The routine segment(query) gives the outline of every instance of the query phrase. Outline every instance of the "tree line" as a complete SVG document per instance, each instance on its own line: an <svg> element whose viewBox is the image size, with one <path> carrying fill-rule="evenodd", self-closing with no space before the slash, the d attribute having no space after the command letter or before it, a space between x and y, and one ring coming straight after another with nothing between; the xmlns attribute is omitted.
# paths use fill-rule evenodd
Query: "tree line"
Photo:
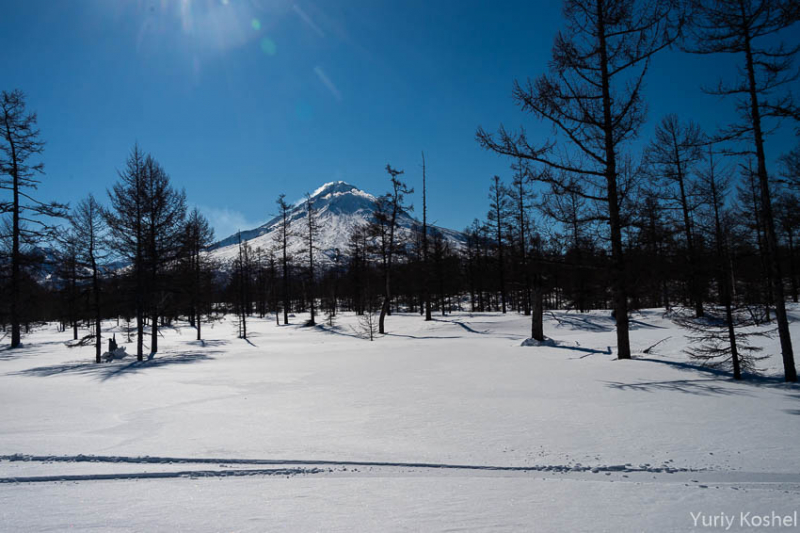
<svg viewBox="0 0 800 533"><path fill-rule="evenodd" d="M272 246L256 249L239 237L236 257L228 264L215 263L207 252L215 237L202 213L187 208L185 192L176 190L157 160L135 145L103 203L90 196L74 207L36 200L36 187L44 169L36 160L45 147L21 91L2 92L0 187L11 195L0 204L4 217L0 321L12 347L20 346L22 331L37 321L54 320L71 329L74 343L94 342L99 363L103 320L116 319L135 332L137 357L158 351L158 329L185 318L202 338L202 323L234 313L241 337L247 338L247 318L274 316L277 324L288 324L292 312L309 312L308 326L316 325L321 314L331 327L340 311L376 318L377 333L387 332L387 317L396 311L417 312L426 320L458 310L523 314L531 317L531 337L542 342L545 309L610 309L616 322L618 358L630 358L630 316L637 308L664 307L695 334L692 355L706 363L729 367L737 379L755 369L759 354L748 346L749 326L773 321L779 336L786 380L797 381L785 302L798 299L797 245L800 148L785 154L776 168L767 171L768 134L780 122L800 119L788 87L796 79L791 62L799 49L780 43L781 33L800 19L797 2L774 0L695 1L565 0L565 26L555 41L549 71L533 80L514 83L512 93L522 112L554 127L550 138L530 139L524 130L476 130L479 145L508 159L511 179L494 176L488 180L488 210L455 241L428 223L426 154L421 155L422 219L410 232L400 230L399 216L412 211L404 171L387 165L387 192L378 197L371 223L353 230L344 249L322 250L319 245L320 226L312 197L306 196L304 216L295 220L293 208L281 194L276 203L279 223ZM701 90L734 101L737 118L720 131L707 131L675 113L662 117L644 150L633 150L647 120L645 82L652 59L671 46L696 54L730 54L740 62L725 82ZM303 251L292 255L289 243L301 239Z"/></svg>

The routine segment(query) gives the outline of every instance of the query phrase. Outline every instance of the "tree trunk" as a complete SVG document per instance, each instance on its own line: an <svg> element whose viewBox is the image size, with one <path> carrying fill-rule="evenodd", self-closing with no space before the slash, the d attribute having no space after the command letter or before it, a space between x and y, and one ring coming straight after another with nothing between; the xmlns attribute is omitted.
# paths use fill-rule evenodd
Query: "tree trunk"
<svg viewBox="0 0 800 533"><path fill-rule="evenodd" d="M617 186L616 156L613 138L613 126L611 116L610 78L608 71L608 61L606 43L604 16L602 2L598 0L597 5L599 26L600 52L601 57L600 62L602 70L602 100L604 119L604 127L606 166L605 175L607 183L612 254L612 285L617 338L618 359L631 359L627 297L625 289L625 266L623 254L620 213Z"/></svg>
<svg viewBox="0 0 800 533"><path fill-rule="evenodd" d="M144 329L144 313L141 304L139 304L136 311L137 319L137 360L141 362L143 359L143 351Z"/></svg>
<svg viewBox="0 0 800 533"><path fill-rule="evenodd" d="M792 231L791 229L787 232L788 236L790 280L791 284L792 298L794 303L798 303L798 289L797 272Z"/></svg>
<svg viewBox="0 0 800 533"><path fill-rule="evenodd" d="M498 229L497 233L498 247L498 259L499 263L498 267L499 271L500 290L501 304L501 312L505 315L507 311L506 304L506 287L505 276L504 259L500 221L498 218Z"/></svg>
<svg viewBox="0 0 800 533"><path fill-rule="evenodd" d="M730 345L734 376L734 380L740 380L742 379L739 355L737 347L735 329L733 324L733 320L730 296L726 294L725 299L725 304L726 318Z"/></svg>
<svg viewBox="0 0 800 533"><path fill-rule="evenodd" d="M538 341L544 341L545 338L543 332L543 312L544 308L543 301L543 292L542 281L537 274L533 287L532 331L531 334L532 338Z"/></svg>
<svg viewBox="0 0 800 533"><path fill-rule="evenodd" d="M717 252L718 270L720 277L720 283L721 295L724 303L731 355L734 375L734 379L738 380L742 380L741 368L736 339L735 327L733 322L732 303L732 291L730 285L731 277L728 268L727 254L723 252L728 248L723 246L723 233L720 218L718 196L715 182L712 174L710 186L711 186L715 225L716 248Z"/></svg>
<svg viewBox="0 0 800 533"><path fill-rule="evenodd" d="M152 313L151 322L151 355L156 353L158 350L158 310L154 309Z"/></svg>
<svg viewBox="0 0 800 533"><path fill-rule="evenodd" d="M20 265L21 261L20 246L20 211L18 170L15 145L11 141L12 161L13 199L12 222L12 250L11 295L10 311L11 333L11 348L18 348L21 344L20 316L19 309L20 279Z"/></svg>
<svg viewBox="0 0 800 533"><path fill-rule="evenodd" d="M93 296L95 319L95 339L96 363L101 363L102 349L102 320L100 304L100 293L97 266L94 257L94 251L90 251L91 258L92 274Z"/></svg>
<svg viewBox="0 0 800 533"><path fill-rule="evenodd" d="M385 318L389 311L390 303L390 297L387 295L385 295L381 308L381 311L379 317L379 334L385 334Z"/></svg>
<svg viewBox="0 0 800 533"><path fill-rule="evenodd" d="M525 317L531 315L531 286L530 275L528 265L525 214L525 192L524 185L521 178L517 179L518 211L518 220L520 235L520 240L521 266L523 273L523 308Z"/></svg>
<svg viewBox="0 0 800 533"><path fill-rule="evenodd" d="M315 306L314 283L315 276L314 275L313 250L313 239L309 239L309 247L311 251L309 252L310 270L309 290L308 291L309 295L310 319L309 324L313 326L315 323Z"/></svg>
<svg viewBox="0 0 800 533"><path fill-rule="evenodd" d="M192 311L195 318L196 336L196 340L198 341L202 340L201 325L202 320L199 302L200 298L199 298L201 271L199 241L194 251L194 275L195 279L192 298L193 300Z"/></svg>
<svg viewBox="0 0 800 533"><path fill-rule="evenodd" d="M389 313L390 309L391 291L391 251L393 244L393 231L390 231L389 257L387 259L384 276L385 285L384 286L384 298L379 317L379 334L385 334L385 318ZM392 219L392 224L394 223L394 219Z"/></svg>
<svg viewBox="0 0 800 533"><path fill-rule="evenodd" d="M797 382L797 372L795 366L792 346L785 305L783 284L777 240L771 202L761 122L752 52L750 46L750 35L746 36L745 47L751 107L750 111L756 148L762 207L765 229L768 255L772 277L773 294L775 298L775 311L777 320L786 382Z"/></svg>
<svg viewBox="0 0 800 533"><path fill-rule="evenodd" d="M283 314L284 326L289 324L288 318L289 310L289 301L288 278L288 268L286 254L286 246L284 243L283 272L282 284L283 292Z"/></svg>
<svg viewBox="0 0 800 533"><path fill-rule="evenodd" d="M423 259L423 293L425 321L432 321L430 287L430 272L428 254L428 239L427 214L426 170L424 153L423 151L422 156L423 190L423 233L422 237Z"/></svg>
<svg viewBox="0 0 800 533"><path fill-rule="evenodd" d="M695 308L695 315L698 319L704 316L703 301L701 293L700 281L697 270L697 260L689 212L688 203L686 196L683 176L681 171L679 161L679 187L681 198L681 203L684 221L684 230L687 243L687 250L690 280L689 281L691 298Z"/></svg>

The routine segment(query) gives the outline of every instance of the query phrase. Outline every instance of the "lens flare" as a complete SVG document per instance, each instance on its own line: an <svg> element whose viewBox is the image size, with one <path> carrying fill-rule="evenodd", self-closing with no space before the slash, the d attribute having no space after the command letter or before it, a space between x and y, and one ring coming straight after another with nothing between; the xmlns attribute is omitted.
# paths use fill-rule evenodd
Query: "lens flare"
<svg viewBox="0 0 800 533"><path fill-rule="evenodd" d="M255 18L251 20L251 26L253 29L257 31L261 29L261 22L259 19Z"/></svg>
<svg viewBox="0 0 800 533"><path fill-rule="evenodd" d="M315 66L314 71L320 80L336 99L336 100L341 101L343 96L336 86L326 73L320 66Z"/></svg>
<svg viewBox="0 0 800 533"><path fill-rule="evenodd" d="M260 42L260 47L263 53L269 56L274 56L277 52L277 46L275 42L271 39L265 36Z"/></svg>

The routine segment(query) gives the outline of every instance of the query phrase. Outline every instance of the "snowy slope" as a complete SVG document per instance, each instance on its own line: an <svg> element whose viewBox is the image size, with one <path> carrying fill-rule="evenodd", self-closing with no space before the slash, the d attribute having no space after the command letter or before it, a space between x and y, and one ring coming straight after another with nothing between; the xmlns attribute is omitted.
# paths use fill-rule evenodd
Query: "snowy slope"
<svg viewBox="0 0 800 533"><path fill-rule="evenodd" d="M530 330L529 318L513 314L455 314L424 323L419 316L399 313L387 318L388 334L371 343L355 336L356 317L342 314L337 328L301 326L307 317L298 315L290 326L276 326L272 319L248 321L249 341L236 338L236 326L228 319L205 328L205 343L194 341L194 331L184 324L165 330L160 353L142 364L128 358L96 366L91 347L68 349L63 343L69 336L50 324L25 337L22 350L0 352L0 531L528 531L722 531L694 526L691 513L792 513L800 500L800 423L800 387L781 383L778 339L759 339L770 358L761 363L765 376L736 383L728 375L702 369L685 356L685 332L656 309L633 316L631 340L636 357L629 361L614 360L614 327L608 312L548 312L544 331L555 343L538 347L520 346ZM800 339L799 307L790 305L793 338ZM754 530L738 524L729 531ZM661 341L647 356L643 351Z"/></svg>
<svg viewBox="0 0 800 533"><path fill-rule="evenodd" d="M377 198L343 181L325 183L310 195L312 203L318 214L320 231L318 246L325 256L330 256L337 249L345 251L351 234L356 228L364 226L372 220ZM265 251L275 247L281 219L277 216L258 228L241 232L241 239L249 244L253 249L260 248ZM304 249L303 236L306 229L307 203L304 199L295 203L290 212L290 220L292 235L289 248L291 254L297 255ZM238 235L234 234L218 242L211 247L212 256L223 261L234 259L238 252ZM410 236L415 227L421 227L421 223L404 211L399 218L400 236ZM465 242L465 236L457 231L438 227L434 230L440 232L452 246L459 247Z"/></svg>

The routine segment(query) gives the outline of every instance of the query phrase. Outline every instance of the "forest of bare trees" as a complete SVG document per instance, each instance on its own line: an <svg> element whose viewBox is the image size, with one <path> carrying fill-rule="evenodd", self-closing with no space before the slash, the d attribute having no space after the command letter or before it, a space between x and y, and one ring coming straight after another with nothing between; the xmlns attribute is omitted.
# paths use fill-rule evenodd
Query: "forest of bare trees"
<svg viewBox="0 0 800 533"><path fill-rule="evenodd" d="M370 336L391 330L391 312L419 313L421 321L456 311L518 313L530 317L531 337L541 342L546 309L609 310L616 323L616 354L621 360L634 357L629 340L630 316L640 308L662 308L691 332L694 356L703 363L727 368L737 380L756 370L759 355L748 346L749 326L773 323L779 337L786 381L797 381L786 303L799 299L800 147L785 154L773 153L771 133L800 128L800 114L788 86L798 78L793 62L799 48L781 44L781 35L800 19L797 3L778 0L727 0L682 2L675 0L565 0L565 24L554 43L549 70L507 83L522 118L552 126L549 136L534 138L523 129L477 127L477 146L498 155L498 175L486 176L487 211L477 215L457 245L431 223L427 180L445 181L446 176L430 176L424 152L420 169L405 173L387 164L371 223L352 232L344 249L324 250L320 245L321 228L312 196L307 195L302 219L293 218L293 207L281 194L275 203L279 229L271 246L254 248L239 234L237 258L228 263L215 262L208 251L215 241L212 227L200 211L187 206L186 192L176 189L157 158L135 145L110 175L107 193L88 196L74 207L38 199L37 184L44 179L44 138L21 90L1 93L0 106L0 210L3 216L0 256L0 323L12 349L21 345L26 329L47 320L61 324L73 342L94 344L98 364L101 360L104 319L135 323L137 359L158 352L159 329L185 319L201 341L204 324L235 314L241 338L247 338L248 317L273 317L278 326L289 324L292 313L310 313L307 327L317 326L344 311L368 316ZM696 88L734 101L737 115L719 131L706 131L680 112L649 117L646 84L650 64L667 47L704 55L726 54L735 57L739 65L715 86ZM410 235L397 230L400 215L413 213L410 198L418 181L422 220ZM290 242L301 240L303 253L291 254ZM644 134L648 120L656 125L651 139Z"/></svg>

